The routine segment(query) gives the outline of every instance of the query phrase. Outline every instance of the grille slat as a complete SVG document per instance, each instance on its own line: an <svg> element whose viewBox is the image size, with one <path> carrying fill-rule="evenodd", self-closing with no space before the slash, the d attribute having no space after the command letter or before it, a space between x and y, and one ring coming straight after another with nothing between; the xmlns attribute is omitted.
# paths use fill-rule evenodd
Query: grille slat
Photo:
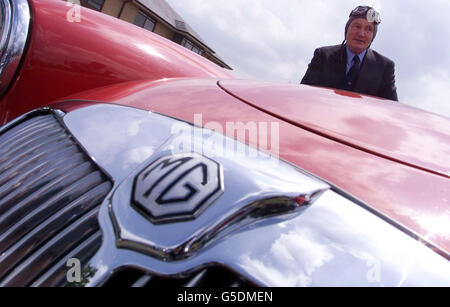
<svg viewBox="0 0 450 307"><path fill-rule="evenodd" d="M85 162L76 168L73 172L69 172L70 167L68 167L60 174L58 179L42 177L41 179L41 183L37 183L35 187L40 189L36 190L28 185L27 184L24 188L28 190L25 194L26 198L22 199L23 195L18 192L17 198L20 202L16 204L14 197L10 204L15 205L0 217L0 234L4 233L4 231L8 229L11 224L23 218L35 206L39 205L56 193L73 183L74 178L77 180L82 179L82 176L93 170L92 166L89 162ZM28 191L32 191L31 195ZM46 181L42 181L45 178Z"/></svg>
<svg viewBox="0 0 450 307"><path fill-rule="evenodd" d="M68 140L61 139L56 142L45 144L38 145L32 149L28 148L18 155L12 157L1 165L0 166L1 173L0 178L0 183L3 184L8 179L8 175L17 167L19 171L23 172L23 168L37 167L39 163L45 165L52 161L49 159L54 159L58 160L68 158L68 156L64 154L65 148L70 146L73 144ZM61 153L57 149L59 148L63 149ZM22 174L23 177L27 174ZM20 161L20 159L24 159ZM57 155L62 154L64 155Z"/></svg>
<svg viewBox="0 0 450 307"><path fill-rule="evenodd" d="M69 180L61 183L65 184L70 183L70 188L65 189L54 195L49 198L45 197L46 201L42 203L40 203L38 208L34 209L34 206L29 206L32 211L22 218L16 217L10 218L16 221L16 227L24 228L24 224L30 224L26 227L34 227L31 225L37 225L50 216L52 212L56 211L60 208L61 204L66 204L76 198L83 194L84 191L88 190L101 183L102 179L100 174L98 172L90 174L76 182ZM13 228L9 228L9 231Z"/></svg>
<svg viewBox="0 0 450 307"><path fill-rule="evenodd" d="M100 206L112 187L111 182L80 148L72 137L52 114L35 116L18 123L1 132L0 139L0 285L9 286L43 285L48 286L62 285L65 281L67 256L75 257L87 262L101 245L101 233L97 217Z"/></svg>
<svg viewBox="0 0 450 307"><path fill-rule="evenodd" d="M103 183L79 197L74 201L52 215L46 214L44 217L35 215L42 212L32 212L27 220L18 223L11 228L0 237L0 253L4 253L0 257L0 272L5 267L4 263L8 259L12 259L18 261L23 258L23 254L30 250L34 246L38 245L47 239L53 234L57 232L68 223L74 220L80 214L90 209L95 205L102 201L102 196L109 192L110 186L108 183ZM44 205L36 210L51 210L55 213L54 209ZM31 234L26 234L32 229ZM60 207L60 203L56 203L57 206ZM15 246L11 247L14 242Z"/></svg>
<svg viewBox="0 0 450 307"><path fill-rule="evenodd" d="M15 137L19 134L31 129L35 129L37 127L35 126L40 126L44 125L49 122L53 122L52 119L44 116L36 116L30 118L26 120L26 125L17 125L14 129L10 129L6 131L3 131L1 135L0 136L0 141L6 142L11 141L13 141Z"/></svg>
<svg viewBox="0 0 450 307"><path fill-rule="evenodd" d="M0 142L3 144L8 144L9 142L13 142L15 137L20 133L29 129L34 129L35 125L42 125L45 120L41 117L37 116L38 117L34 117L27 120L27 124L23 126L17 126L13 128L15 129L9 129L5 131L2 132L0 136Z"/></svg>
<svg viewBox="0 0 450 307"><path fill-rule="evenodd" d="M35 191L45 187L46 184L50 184L47 189L52 187L51 183L56 184L55 179L63 180L62 175L67 174L69 170L78 167L81 163L86 163L83 159L81 154L76 154L76 155L62 159L53 164L49 161L42 162L28 170L24 170L24 174L15 178L8 183L4 185L4 194L5 194L0 202L0 214L4 214L8 210Z"/></svg>
<svg viewBox="0 0 450 307"><path fill-rule="evenodd" d="M183 286L186 287L196 287L200 285L202 281L202 280L205 276L207 273L207 269L203 270L197 274Z"/></svg>
<svg viewBox="0 0 450 307"><path fill-rule="evenodd" d="M99 208L95 208L78 220L56 236L37 251L30 257L25 260L8 275L3 280L0 284L0 286L27 286L36 278L54 264L55 260L57 261L64 257L70 250L75 248L96 231L98 231L98 227L97 216Z"/></svg>
<svg viewBox="0 0 450 307"><path fill-rule="evenodd" d="M28 166L45 157L49 160L56 160L63 156L71 156L76 154L79 152L78 149L69 142L60 143L48 145L48 152L41 152L37 155L30 157L25 160L15 164L14 166L7 170L3 169L3 171L0 175L0 186L16 177L17 176L22 174Z"/></svg>
<svg viewBox="0 0 450 307"><path fill-rule="evenodd" d="M32 287L41 287L58 286L62 286L66 285L66 275L69 269L66 265L68 259L73 258L79 259L81 263L86 263L93 255L96 250L100 247L102 239L101 233L102 232L98 231L85 241L68 255L63 258L43 275L31 284ZM82 284L88 281L87 277L91 277L95 273L95 269L90 267L84 267L82 271L82 280L80 283Z"/></svg>
<svg viewBox="0 0 450 307"><path fill-rule="evenodd" d="M16 162L25 157L29 154L35 151L40 149L46 145L52 143L64 140L64 135L60 134L64 131L62 129L58 129L50 134L42 134L38 132L34 133L34 138L25 139L14 143L4 147L7 151L2 153L3 157L0 160L0 167L4 168L7 163L11 165Z"/></svg>
<svg viewBox="0 0 450 307"><path fill-rule="evenodd" d="M143 275L143 276L139 278L136 282L131 285L131 287L137 288L141 287L145 287L151 280L154 277L150 275Z"/></svg>
<svg viewBox="0 0 450 307"><path fill-rule="evenodd" d="M61 137L62 128L58 127L57 123L49 123L44 125L36 127L32 130L28 129L24 131L20 134L15 136L14 138L10 138L11 141L7 142L7 145L5 144L2 154L7 153L10 155L14 155L19 152L24 148L33 148L37 144L39 144L38 137L47 141L57 139Z"/></svg>
<svg viewBox="0 0 450 307"><path fill-rule="evenodd" d="M22 151L13 155L12 154L0 164L0 169L3 173L7 171L13 167L20 164L24 162L28 164L32 158L39 158L46 155L45 151L50 148L47 147L54 144L58 144L65 141L62 137L55 140L48 140L48 143L44 143L38 144L33 147L24 148Z"/></svg>
<svg viewBox="0 0 450 307"><path fill-rule="evenodd" d="M3 154L7 152L10 152L12 144L20 144L19 140L29 138L38 133L42 133L52 126L59 130L58 124L49 118L42 118L36 117L28 121L26 126L22 126L15 129L7 131L0 137L0 141L4 145L0 151L0 154Z"/></svg>

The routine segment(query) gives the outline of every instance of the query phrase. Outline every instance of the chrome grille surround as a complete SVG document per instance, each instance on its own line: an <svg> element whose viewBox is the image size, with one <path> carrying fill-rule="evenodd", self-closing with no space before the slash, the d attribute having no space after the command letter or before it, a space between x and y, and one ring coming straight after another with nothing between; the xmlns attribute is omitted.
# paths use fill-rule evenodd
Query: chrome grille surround
<svg viewBox="0 0 450 307"><path fill-rule="evenodd" d="M111 182L83 151L71 135L67 133L57 116L48 110L41 110L32 112L0 129L0 286L47 286L64 285L67 259L74 257L88 261L101 244L102 237L98 222L98 213L100 205L112 187Z"/></svg>

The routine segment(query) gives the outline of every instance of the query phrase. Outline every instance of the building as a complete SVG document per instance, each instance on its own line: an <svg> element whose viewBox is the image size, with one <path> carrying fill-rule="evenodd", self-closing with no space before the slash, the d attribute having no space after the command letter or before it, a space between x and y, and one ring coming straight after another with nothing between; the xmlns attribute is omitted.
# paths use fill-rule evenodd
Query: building
<svg viewBox="0 0 450 307"><path fill-rule="evenodd" d="M124 20L146 29L160 35L181 45L201 55L216 64L224 68L232 70L201 38L172 8L165 0L80 0L81 5Z"/></svg>

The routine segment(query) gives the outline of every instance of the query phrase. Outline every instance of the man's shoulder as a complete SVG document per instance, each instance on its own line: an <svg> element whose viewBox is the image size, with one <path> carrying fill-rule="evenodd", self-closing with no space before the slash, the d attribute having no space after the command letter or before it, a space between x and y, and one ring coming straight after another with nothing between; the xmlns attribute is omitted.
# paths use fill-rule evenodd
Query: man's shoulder
<svg viewBox="0 0 450 307"><path fill-rule="evenodd" d="M332 54L338 53L342 51L342 45L334 45L332 46L326 46L318 48L316 49L318 50L323 54L329 55Z"/></svg>
<svg viewBox="0 0 450 307"><path fill-rule="evenodd" d="M380 62L385 63L390 65L394 65L394 61L387 57L372 49L368 49L368 52L370 52L372 56L372 57L376 62Z"/></svg>

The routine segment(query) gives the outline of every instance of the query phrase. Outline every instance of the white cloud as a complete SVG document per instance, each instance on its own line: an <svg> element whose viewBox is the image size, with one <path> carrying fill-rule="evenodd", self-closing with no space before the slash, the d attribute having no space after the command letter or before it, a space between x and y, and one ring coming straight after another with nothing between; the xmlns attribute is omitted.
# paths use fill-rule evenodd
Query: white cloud
<svg viewBox="0 0 450 307"><path fill-rule="evenodd" d="M429 71L418 75L411 84L407 85L407 92L405 98L409 103L417 107L436 113L450 117L450 103L448 103L450 95L450 73L448 70L440 69L436 69L433 71Z"/></svg>
<svg viewBox="0 0 450 307"><path fill-rule="evenodd" d="M316 47L341 43L344 37L344 28L349 12L362 2L354 0L331 1L283 0L275 1L269 0L167 0L218 54L234 69L236 77L281 82L299 83ZM373 45L374 49L394 60L396 64L396 75L399 97L402 102L446 116L450 116L449 105L447 101L450 61L448 55L450 51L450 25L447 19L447 13L450 9L450 0L431 0L426 2L401 0L394 1L382 0L367 0L364 4L372 5L381 12L382 22Z"/></svg>

